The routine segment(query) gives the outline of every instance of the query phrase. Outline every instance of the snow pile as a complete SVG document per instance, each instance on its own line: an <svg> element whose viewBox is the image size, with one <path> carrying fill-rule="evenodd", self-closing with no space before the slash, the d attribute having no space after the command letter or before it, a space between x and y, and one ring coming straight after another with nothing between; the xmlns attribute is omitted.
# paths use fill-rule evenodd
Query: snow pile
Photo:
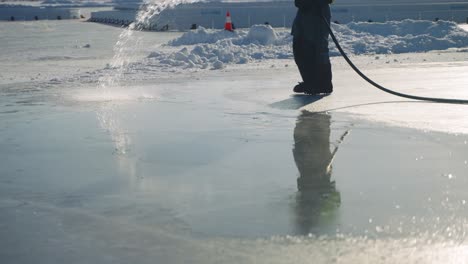
<svg viewBox="0 0 468 264"><path fill-rule="evenodd" d="M333 27L340 42L347 52L355 54L377 54L396 53L425 52L433 50L444 50L450 48L462 48L468 46L468 33L462 29L454 22L440 21L436 22L428 21L404 20L402 21L392 21L384 23L379 23L353 22L346 25L335 25ZM332 55L338 55L338 51L334 50Z"/></svg>
<svg viewBox="0 0 468 264"><path fill-rule="evenodd" d="M203 28L188 32L169 42L168 46L176 47L183 46L179 51L169 53L161 51L151 53L149 57L153 62L168 66L188 68L204 68L218 69L222 68L227 64L241 64L269 59L289 59L293 57L291 47L292 37L287 30L276 31L268 25L256 25L247 30L239 30L232 32L221 30L211 30ZM349 54L381 54L419 52L425 52L433 50L444 50L450 48L468 48L468 32L458 27L456 23L444 21L433 22L429 21L404 20L381 23L354 22L344 25L333 24L333 29L344 50ZM330 39L331 56L339 56L338 51Z"/></svg>
<svg viewBox="0 0 468 264"><path fill-rule="evenodd" d="M188 32L184 34L180 37L173 40L169 41L168 45L173 46L191 45L200 44L204 44L215 43L221 40L228 39L236 39L245 37L246 35L245 31L237 30L233 32L222 30L212 30L206 29L200 26L198 29Z"/></svg>
<svg viewBox="0 0 468 264"><path fill-rule="evenodd" d="M230 39L234 39L236 44L244 44L257 43L263 45L267 45L274 44L278 37L276 32L271 26L267 25L253 25L248 32L241 30L237 30L233 32L228 31L224 30L211 30L200 27L194 31L190 31L184 34L180 37L173 40L169 41L168 45L172 46L176 46L215 43L221 40Z"/></svg>
<svg viewBox="0 0 468 264"><path fill-rule="evenodd" d="M194 31L186 33L180 37L168 43L171 46L176 46L189 45L189 47L184 47L179 51L168 54L161 52L154 52L149 55L150 59L155 60L164 65L188 68L203 68L220 69L225 67L225 64L244 64L252 61L270 59L287 58L291 58L291 37L288 32L276 33L272 27L268 25L255 25L247 32L244 30L239 30L235 32L230 32L222 30L209 30L201 27Z"/></svg>
<svg viewBox="0 0 468 264"><path fill-rule="evenodd" d="M275 43L278 37L276 33L271 26L259 25L254 25L250 30L248 33L247 38L248 39L253 42L257 42L262 45L270 45Z"/></svg>
<svg viewBox="0 0 468 264"><path fill-rule="evenodd" d="M43 3L41 4L73 4L74 2L70 0L46 0L41 2Z"/></svg>
<svg viewBox="0 0 468 264"><path fill-rule="evenodd" d="M100 1L76 0L45 0L40 4L43 6L49 7L53 6L54 7L92 7L109 6L112 4L111 3L104 0Z"/></svg>

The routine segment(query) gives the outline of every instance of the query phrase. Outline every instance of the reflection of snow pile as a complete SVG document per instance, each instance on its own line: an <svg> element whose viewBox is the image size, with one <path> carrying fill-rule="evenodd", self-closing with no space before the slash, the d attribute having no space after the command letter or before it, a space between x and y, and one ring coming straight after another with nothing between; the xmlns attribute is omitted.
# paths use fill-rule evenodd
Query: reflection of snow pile
<svg viewBox="0 0 468 264"><path fill-rule="evenodd" d="M287 30L277 32L268 25L255 25L247 31L239 30L233 33L221 30L211 30L203 28L185 33L180 37L169 42L168 45L173 47L184 46L180 51L169 53L160 51L151 53L149 57L153 63L176 67L191 68L209 68L216 69L223 68L225 64L240 64L267 59L277 59L292 58L291 42L292 38ZM434 50L444 50L450 48L462 48L468 46L468 33L452 22L441 21L437 22L409 20L380 23L355 22L344 25L333 25L334 30L345 51L351 54L384 54L395 53L424 52ZM332 57L340 55L334 45L330 44Z"/></svg>

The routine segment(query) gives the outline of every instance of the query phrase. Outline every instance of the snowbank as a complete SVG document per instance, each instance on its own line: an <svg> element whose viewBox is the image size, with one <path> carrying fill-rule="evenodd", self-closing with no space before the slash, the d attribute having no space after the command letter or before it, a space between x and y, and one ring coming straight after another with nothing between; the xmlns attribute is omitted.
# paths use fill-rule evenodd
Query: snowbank
<svg viewBox="0 0 468 264"><path fill-rule="evenodd" d="M40 4L43 6L65 7L97 7L110 6L113 4L104 0L100 1L76 0L45 0Z"/></svg>
<svg viewBox="0 0 468 264"><path fill-rule="evenodd" d="M458 27L456 23L452 22L442 21L435 22L429 21L405 20L401 21L394 21L383 23L350 23L346 25L334 25L334 29L337 33L340 42L349 53L358 54L366 54L373 53L377 54L396 53L423 52L434 50L444 50L450 48L460 48L468 46L468 32ZM332 55L339 55L335 49Z"/></svg>
<svg viewBox="0 0 468 264"><path fill-rule="evenodd" d="M43 3L41 4L73 4L74 2L75 1L67 0L46 0L41 2Z"/></svg>
<svg viewBox="0 0 468 264"><path fill-rule="evenodd" d="M288 32L285 31L277 33L270 25L255 25L250 28L249 31L241 30L230 32L222 30L209 30L201 27L194 31L188 32L176 39L168 43L169 46L184 46L181 50L169 54L159 51L154 52L149 55L150 58L168 66L172 66L190 68L204 68L219 69L224 68L225 64L244 64L253 61L269 59L278 59L291 58L292 51L290 45L292 38Z"/></svg>
<svg viewBox="0 0 468 264"><path fill-rule="evenodd" d="M155 51L149 55L150 59L167 66L190 68L205 68L218 69L222 68L227 64L240 64L268 59L287 59L292 58L291 42L292 38L287 30L276 31L268 25L256 25L247 30L239 30L235 32L230 32L222 30L211 30L203 28L185 33L180 37L169 42L168 46L176 47L183 46L178 52ZM456 23L443 21L434 22L428 21L404 20L381 23L371 23L363 22L340 25L334 24L333 28L336 35L346 52L350 54L385 54L396 53L425 52L433 50L444 50L450 48L463 48L468 47L468 32L458 27ZM330 40L331 56L337 56L340 54Z"/></svg>
<svg viewBox="0 0 468 264"><path fill-rule="evenodd" d="M173 40L169 41L168 45L173 46L191 45L200 44L204 44L215 43L221 40L228 39L237 39L245 37L246 35L245 31L241 31L237 30L233 32L222 30L212 30L206 29L200 26L198 29L188 32L177 38Z"/></svg>

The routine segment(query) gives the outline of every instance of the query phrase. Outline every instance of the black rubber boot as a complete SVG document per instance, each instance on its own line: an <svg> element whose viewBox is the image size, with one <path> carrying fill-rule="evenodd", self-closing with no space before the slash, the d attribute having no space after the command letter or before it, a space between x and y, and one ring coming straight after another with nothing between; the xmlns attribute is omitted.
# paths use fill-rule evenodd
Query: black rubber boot
<svg viewBox="0 0 468 264"><path fill-rule="evenodd" d="M293 91L296 93L305 93L309 94L313 92L315 90L312 86L307 83L304 82L300 82L294 87Z"/></svg>
<svg viewBox="0 0 468 264"><path fill-rule="evenodd" d="M300 82L293 88L293 92L298 93L304 93L306 90L306 84L304 82Z"/></svg>

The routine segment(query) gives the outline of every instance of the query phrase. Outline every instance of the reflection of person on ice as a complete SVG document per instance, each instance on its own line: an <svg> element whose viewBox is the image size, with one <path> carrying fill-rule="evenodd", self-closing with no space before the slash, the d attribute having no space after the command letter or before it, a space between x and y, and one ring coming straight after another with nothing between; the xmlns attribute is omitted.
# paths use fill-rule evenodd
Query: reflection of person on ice
<svg viewBox="0 0 468 264"><path fill-rule="evenodd" d="M330 23L331 14L329 5L334 0L295 0L295 5L298 9L298 11L292 27L293 43L293 52L295 61L299 69L303 81L294 87L294 92L298 93L315 94L328 94L333 91L331 65L329 56L328 41L329 34L327 26L323 20L322 15Z"/></svg>
<svg viewBox="0 0 468 264"><path fill-rule="evenodd" d="M336 212L341 203L341 196L339 191L335 187L335 183L332 179L332 163L335 155L338 149L338 145L346 135L343 135L341 140L337 142L334 151L330 151L331 141L330 143L331 125L331 116L326 114L303 112L299 117L294 130L294 143L293 154L296 165L299 171L299 178L297 178L298 195L296 197L295 209L296 223L296 234L301 235L306 235L310 233L332 224L336 216Z"/></svg>

